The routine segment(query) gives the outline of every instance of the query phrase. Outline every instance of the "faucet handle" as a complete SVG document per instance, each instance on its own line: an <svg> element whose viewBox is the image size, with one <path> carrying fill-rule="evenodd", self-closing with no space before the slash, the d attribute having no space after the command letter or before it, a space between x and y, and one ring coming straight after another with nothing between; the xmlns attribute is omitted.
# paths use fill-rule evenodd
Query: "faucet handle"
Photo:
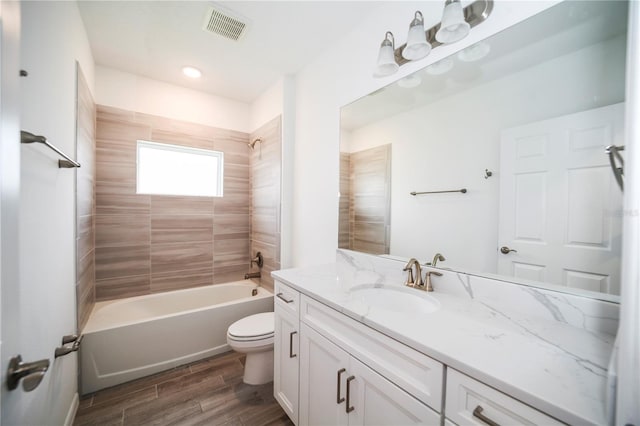
<svg viewBox="0 0 640 426"><path fill-rule="evenodd" d="M403 271L408 272L407 280L405 281L405 285L411 287L415 286L413 274L413 269L411 266L403 268Z"/></svg>

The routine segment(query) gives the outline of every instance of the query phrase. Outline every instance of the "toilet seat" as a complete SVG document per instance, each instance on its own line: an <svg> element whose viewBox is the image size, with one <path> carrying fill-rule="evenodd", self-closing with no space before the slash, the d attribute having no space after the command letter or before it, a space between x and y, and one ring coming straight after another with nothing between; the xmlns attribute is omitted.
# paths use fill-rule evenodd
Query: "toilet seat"
<svg viewBox="0 0 640 426"><path fill-rule="evenodd" d="M275 320L273 312L268 312L264 313L256 314L240 319L229 326L227 335L228 339L238 342L265 341L269 340L273 341L274 333Z"/></svg>

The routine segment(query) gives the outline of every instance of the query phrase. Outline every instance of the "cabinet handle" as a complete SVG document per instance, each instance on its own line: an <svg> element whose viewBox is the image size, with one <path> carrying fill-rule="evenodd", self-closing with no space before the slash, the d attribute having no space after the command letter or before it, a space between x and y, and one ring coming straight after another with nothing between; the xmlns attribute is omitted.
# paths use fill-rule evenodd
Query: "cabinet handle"
<svg viewBox="0 0 640 426"><path fill-rule="evenodd" d="M473 416L490 426L500 426L499 424L482 414L483 410L483 408L479 405L474 409L473 414Z"/></svg>
<svg viewBox="0 0 640 426"><path fill-rule="evenodd" d="M287 300L284 296L283 298L283 293L278 293L275 295L286 303L291 303L295 301L293 299L289 300Z"/></svg>
<svg viewBox="0 0 640 426"><path fill-rule="evenodd" d="M347 371L346 370L345 368L341 368L341 369L337 371L337 395L336 400L338 405L339 404L345 401L345 398L340 396L341 394L341 374Z"/></svg>
<svg viewBox="0 0 640 426"><path fill-rule="evenodd" d="M346 404L345 408L347 413L354 411L355 407L351 406L350 405L350 382L355 379L355 376L351 376L347 378L346 383Z"/></svg>
<svg viewBox="0 0 640 426"><path fill-rule="evenodd" d="M290 333L290 346L289 357L292 358L296 357L298 355L293 353L293 336L298 333L296 332L298 331L294 331Z"/></svg>

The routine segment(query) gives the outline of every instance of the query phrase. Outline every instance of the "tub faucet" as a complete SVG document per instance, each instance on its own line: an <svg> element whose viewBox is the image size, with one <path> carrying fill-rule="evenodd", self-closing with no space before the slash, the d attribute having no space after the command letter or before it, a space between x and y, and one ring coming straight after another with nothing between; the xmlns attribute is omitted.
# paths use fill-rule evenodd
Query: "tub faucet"
<svg viewBox="0 0 640 426"><path fill-rule="evenodd" d="M251 272L247 273L244 275L244 279L259 278L261 278L261 274L258 270L258 272Z"/></svg>
<svg viewBox="0 0 640 426"><path fill-rule="evenodd" d="M419 288L423 286L422 275L420 264L415 258L411 258L405 266L403 271L408 271L408 275L405 284L406 286ZM416 269L416 277L414 282L413 268L414 264Z"/></svg>

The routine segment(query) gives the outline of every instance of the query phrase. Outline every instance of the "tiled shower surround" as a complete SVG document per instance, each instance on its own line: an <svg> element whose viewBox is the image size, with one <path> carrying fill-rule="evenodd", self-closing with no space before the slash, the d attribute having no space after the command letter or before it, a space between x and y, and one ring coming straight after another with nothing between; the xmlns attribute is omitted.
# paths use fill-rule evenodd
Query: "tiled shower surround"
<svg viewBox="0 0 640 426"><path fill-rule="evenodd" d="M96 300L113 299L231 281L241 279L249 271L251 218L250 213L250 162L249 135L241 132L216 128L102 106L97 106L96 209ZM146 195L136 194L136 140L143 140L224 151L224 196L220 198Z"/></svg>

